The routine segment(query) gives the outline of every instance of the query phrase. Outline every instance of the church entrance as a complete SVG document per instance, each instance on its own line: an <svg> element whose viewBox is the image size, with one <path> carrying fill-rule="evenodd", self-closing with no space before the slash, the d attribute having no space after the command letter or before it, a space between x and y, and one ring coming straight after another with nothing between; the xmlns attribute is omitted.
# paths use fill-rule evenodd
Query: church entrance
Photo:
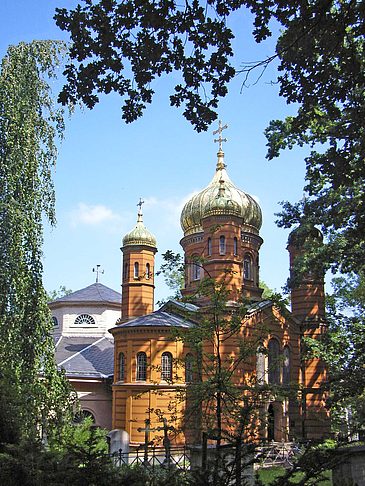
<svg viewBox="0 0 365 486"><path fill-rule="evenodd" d="M284 412L283 403L279 402L273 402L268 405L267 411L267 441L278 441L287 440L287 436L286 421L284 417Z"/></svg>

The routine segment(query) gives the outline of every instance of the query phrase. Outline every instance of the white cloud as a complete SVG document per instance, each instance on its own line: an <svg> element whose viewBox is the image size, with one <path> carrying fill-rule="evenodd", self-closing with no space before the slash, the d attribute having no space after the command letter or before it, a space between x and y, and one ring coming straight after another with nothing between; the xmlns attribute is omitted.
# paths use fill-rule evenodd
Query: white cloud
<svg viewBox="0 0 365 486"><path fill-rule="evenodd" d="M103 205L88 205L84 203L79 203L77 209L73 210L70 215L71 217L71 225L75 227L81 224L86 225L98 225L105 222L110 221L116 221L121 218L116 214L109 208Z"/></svg>

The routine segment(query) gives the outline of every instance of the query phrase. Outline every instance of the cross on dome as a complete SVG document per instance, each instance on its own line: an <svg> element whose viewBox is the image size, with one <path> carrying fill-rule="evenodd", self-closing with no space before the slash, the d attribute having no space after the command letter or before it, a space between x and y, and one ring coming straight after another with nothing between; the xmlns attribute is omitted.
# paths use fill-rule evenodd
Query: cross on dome
<svg viewBox="0 0 365 486"><path fill-rule="evenodd" d="M222 125L222 121L220 119L219 122L219 126L217 130L213 131L213 135L219 134L219 137L216 139L214 139L215 144L217 141L219 144L219 152L221 152L223 151L222 144L223 142L227 142L227 138L222 138L222 134L223 130L228 128L228 126L226 123L223 127Z"/></svg>
<svg viewBox="0 0 365 486"><path fill-rule="evenodd" d="M138 221L142 221L142 217L143 215L142 210L142 206L144 203L144 202L141 197L139 201L137 204L138 208L139 206L138 215Z"/></svg>

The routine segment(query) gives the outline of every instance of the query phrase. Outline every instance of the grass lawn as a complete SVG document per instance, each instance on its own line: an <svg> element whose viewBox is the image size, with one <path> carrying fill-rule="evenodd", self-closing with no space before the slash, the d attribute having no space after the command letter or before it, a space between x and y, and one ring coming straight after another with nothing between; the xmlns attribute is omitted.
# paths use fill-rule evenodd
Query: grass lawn
<svg viewBox="0 0 365 486"><path fill-rule="evenodd" d="M262 468L258 470L258 476L265 486L269 486L275 479L285 473L285 469L281 467L275 467L271 468ZM327 471L326 475L327 479L316 483L316 485L321 486L332 486L331 471ZM300 477L300 472L297 476L297 481L294 480L292 484L295 485L298 480L299 483Z"/></svg>

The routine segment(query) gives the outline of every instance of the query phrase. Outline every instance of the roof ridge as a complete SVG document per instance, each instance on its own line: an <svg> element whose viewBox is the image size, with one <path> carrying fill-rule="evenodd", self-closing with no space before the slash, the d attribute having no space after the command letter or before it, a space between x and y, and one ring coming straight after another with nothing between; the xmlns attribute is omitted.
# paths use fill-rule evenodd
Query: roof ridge
<svg viewBox="0 0 365 486"><path fill-rule="evenodd" d="M105 339L105 336L102 337L93 343L91 344L67 358L58 364L58 366L61 366L72 359L81 354L85 351L98 344L104 339Z"/></svg>

